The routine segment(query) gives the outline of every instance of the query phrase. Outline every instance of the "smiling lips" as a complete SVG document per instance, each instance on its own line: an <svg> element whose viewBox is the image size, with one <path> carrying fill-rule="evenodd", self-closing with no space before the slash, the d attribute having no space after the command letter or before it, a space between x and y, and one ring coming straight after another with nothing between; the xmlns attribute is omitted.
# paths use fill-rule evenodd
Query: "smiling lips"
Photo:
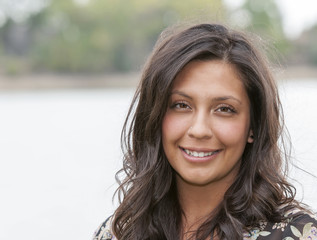
<svg viewBox="0 0 317 240"><path fill-rule="evenodd" d="M215 155L221 151L221 149L209 151L195 151L180 147L185 156L189 160L193 161L198 160L198 161L203 160L205 161L206 160L212 159L214 155Z"/></svg>

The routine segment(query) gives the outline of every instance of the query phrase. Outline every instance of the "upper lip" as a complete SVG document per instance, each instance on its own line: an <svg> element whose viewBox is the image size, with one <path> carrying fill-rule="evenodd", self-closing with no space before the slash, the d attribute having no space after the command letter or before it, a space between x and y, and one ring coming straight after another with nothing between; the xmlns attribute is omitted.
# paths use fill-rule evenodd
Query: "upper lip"
<svg viewBox="0 0 317 240"><path fill-rule="evenodd" d="M198 148L188 147L184 147L180 146L181 149L185 149L190 151L201 152L212 152L221 150L222 149L218 149L202 148Z"/></svg>

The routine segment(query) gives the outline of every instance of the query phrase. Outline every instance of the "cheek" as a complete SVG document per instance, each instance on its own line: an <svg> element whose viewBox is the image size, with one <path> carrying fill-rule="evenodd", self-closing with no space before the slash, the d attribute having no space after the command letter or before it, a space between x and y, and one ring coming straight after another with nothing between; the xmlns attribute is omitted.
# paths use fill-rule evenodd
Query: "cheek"
<svg viewBox="0 0 317 240"><path fill-rule="evenodd" d="M249 121L246 119L242 121L220 121L218 122L214 133L218 136L219 140L228 145L242 144L243 146L247 141L249 129Z"/></svg>
<svg viewBox="0 0 317 240"><path fill-rule="evenodd" d="M178 138L182 137L186 132L188 122L186 119L186 118L180 116L180 115L167 112L164 117L163 119L162 126L162 131L163 141L168 141L175 140Z"/></svg>

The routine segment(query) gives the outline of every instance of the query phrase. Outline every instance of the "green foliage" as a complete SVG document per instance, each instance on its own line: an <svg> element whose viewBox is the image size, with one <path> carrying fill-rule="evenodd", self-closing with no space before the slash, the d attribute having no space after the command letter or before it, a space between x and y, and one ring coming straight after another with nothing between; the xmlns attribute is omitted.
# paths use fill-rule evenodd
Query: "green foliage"
<svg viewBox="0 0 317 240"><path fill-rule="evenodd" d="M2 70L1 74L5 74L9 76L18 76L22 75L26 73L30 67L28 63L27 59L19 57L10 56L6 56L6 58L4 59L0 59L0 63L1 69Z"/></svg>
<svg viewBox="0 0 317 240"><path fill-rule="evenodd" d="M211 1L203 0L188 0L185 5L181 0L168 1L164 0L131 0L127 1L121 0L90 0L84 5L78 4L74 1L54 0L51 5L39 14L31 18L33 42L31 53L34 68L39 71L80 72L129 71L139 69L152 48L160 32L166 27L181 21L203 15L212 18L219 12L224 11L220 0Z"/></svg>
<svg viewBox="0 0 317 240"><path fill-rule="evenodd" d="M285 36L282 25L282 16L274 0L246 0L241 8L235 9L230 12L228 18L231 19L231 23L239 25L244 29L255 33L264 39L264 41L269 48L265 49L273 62L302 65L317 65L317 47L316 43L317 35L317 24L304 32L300 37L294 40L290 40Z"/></svg>
<svg viewBox="0 0 317 240"><path fill-rule="evenodd" d="M0 30L0 58L1 64L0 71L13 73L26 71L30 68L36 71L65 72L69 73L76 72L96 73L122 71L138 71L144 63L147 56L152 49L159 34L164 28L178 23L205 20L226 21L225 18L232 19L231 24L237 24L241 27L259 35L264 39L270 41L268 45L273 45L277 51L287 56L298 54L297 50L301 50L302 58L307 62L317 63L317 50L315 44L316 35L305 35L308 40L295 43L296 48L292 50L290 42L284 35L281 15L274 0L246 0L241 8L230 11L224 7L221 0L186 0L186 4L183 0L90 0L52 0L50 5L38 13L30 16L25 23L15 23L9 20Z"/></svg>
<svg viewBox="0 0 317 240"><path fill-rule="evenodd" d="M280 12L274 0L246 0L244 4L241 9L236 10L232 13L235 21L242 22L242 27L251 32L255 33L265 40L265 42L268 42L267 46L271 46L271 49L267 49L269 56L274 62L276 59L276 53L287 54L290 49L290 42L286 37L283 30L282 21L282 17Z"/></svg>
<svg viewBox="0 0 317 240"><path fill-rule="evenodd" d="M317 35L317 24L315 24L315 25L303 32L300 37L292 42L293 48L290 54L291 62L297 64L301 64L312 65L317 66L317 47L316 43Z"/></svg>

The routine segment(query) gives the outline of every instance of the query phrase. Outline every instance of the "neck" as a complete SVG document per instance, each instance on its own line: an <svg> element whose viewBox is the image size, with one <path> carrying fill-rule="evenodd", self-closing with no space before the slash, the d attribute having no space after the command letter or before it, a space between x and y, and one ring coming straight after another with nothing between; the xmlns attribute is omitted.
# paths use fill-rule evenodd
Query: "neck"
<svg viewBox="0 0 317 240"><path fill-rule="evenodd" d="M209 217L212 216L213 212L219 205L222 201L225 193L230 186L232 182L231 182L224 186L223 182L219 184L215 183L211 184L202 186L194 185L187 183L180 179L177 179L177 183L179 199L180 204L184 214L182 222L183 222L183 231L184 233L197 230L200 225Z"/></svg>

